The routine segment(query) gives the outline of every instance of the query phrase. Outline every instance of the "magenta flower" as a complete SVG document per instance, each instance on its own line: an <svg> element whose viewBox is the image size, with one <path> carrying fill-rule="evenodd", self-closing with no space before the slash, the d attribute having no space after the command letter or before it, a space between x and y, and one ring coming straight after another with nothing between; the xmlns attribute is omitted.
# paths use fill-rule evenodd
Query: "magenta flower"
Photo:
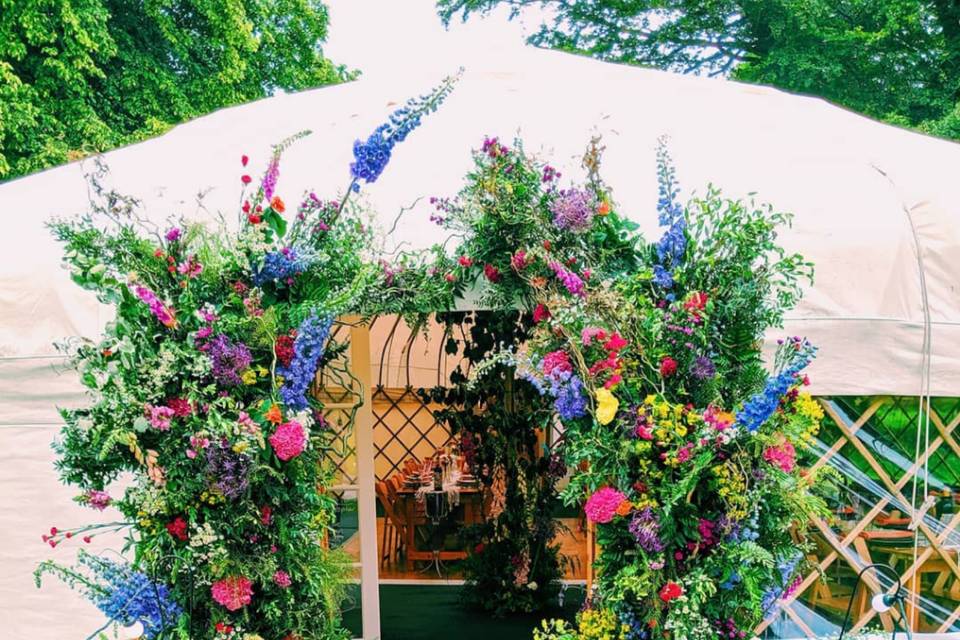
<svg viewBox="0 0 960 640"><path fill-rule="evenodd" d="M592 522L601 524L610 522L616 514L619 507L626 500L626 496L616 489L609 487L603 487L592 494L585 504L585 512L588 519Z"/></svg>
<svg viewBox="0 0 960 640"><path fill-rule="evenodd" d="M305 449L307 438L304 428L299 422L291 421L279 425L274 433L270 436L269 441L277 456L283 461L287 461L301 454Z"/></svg>

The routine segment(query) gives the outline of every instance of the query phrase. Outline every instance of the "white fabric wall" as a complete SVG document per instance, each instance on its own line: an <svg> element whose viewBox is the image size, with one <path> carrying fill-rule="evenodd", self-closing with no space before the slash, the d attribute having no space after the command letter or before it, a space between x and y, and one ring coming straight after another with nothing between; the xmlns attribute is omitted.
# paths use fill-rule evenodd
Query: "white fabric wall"
<svg viewBox="0 0 960 640"><path fill-rule="evenodd" d="M770 89L606 64L557 53L529 50L511 59L510 66L472 66L446 104L403 143L380 181L364 189L364 196L387 230L402 207L410 207L385 245L423 248L443 238L430 222L426 196L455 194L483 135L522 136L529 151L540 153L571 178L580 177L579 158L591 135L601 133L607 148L603 174L623 212L638 221L648 237L657 237L654 140L667 133L685 194L712 181L731 195L757 194L757 198L796 214L794 228L783 235L783 243L817 263L816 283L790 315L785 333L807 335L823 349L811 372L816 394L915 394L919 393L923 314L916 250L906 211L914 217L926 271L933 328L933 393L960 396L960 146L872 122L818 100L793 96ZM87 197L82 164L73 164L0 185L0 209L5 213L0 243L0 540L0 613L6 621L5 638L78 638L97 626L93 608L53 584L38 593L29 576L37 561L51 555L63 559L70 552L45 548L38 537L51 525L68 526L89 520L90 513L73 506L51 467L49 444L59 426L55 407L83 401L72 375L57 372L51 342L69 335L96 335L104 312L59 269L59 249L42 226L49 217L83 211ZM366 136L397 104L439 80L405 73L379 82L366 81L269 99L216 113L176 128L160 138L105 154L116 187L143 200L152 218L196 210L196 193L206 189L205 208L232 216L238 197L241 153L250 154L253 176L263 170L272 143L305 128L315 133L292 148L281 165L280 196L293 203L307 187L332 198L346 183L353 139Z"/></svg>

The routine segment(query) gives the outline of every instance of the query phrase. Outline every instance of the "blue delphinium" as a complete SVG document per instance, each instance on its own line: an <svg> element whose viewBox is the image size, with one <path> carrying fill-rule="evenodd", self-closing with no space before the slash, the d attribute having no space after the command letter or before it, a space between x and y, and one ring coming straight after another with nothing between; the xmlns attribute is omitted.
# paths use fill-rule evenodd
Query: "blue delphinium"
<svg viewBox="0 0 960 640"><path fill-rule="evenodd" d="M767 611L784 592L789 582L792 578L802 556L800 553L789 557L782 557L777 560L777 568L779 573L779 577L774 584L764 593L761 604L762 611Z"/></svg>
<svg viewBox="0 0 960 640"><path fill-rule="evenodd" d="M354 160L349 167L355 182L361 180L370 183L375 182L381 174L389 161L394 146L405 139L421 122L423 116L435 111L451 92L455 83L459 78L459 74L445 79L429 93L409 100L405 105L391 114L388 122L378 126L366 141L356 140L353 148Z"/></svg>
<svg viewBox="0 0 960 640"><path fill-rule="evenodd" d="M569 371L556 371L547 377L551 385L550 392L554 399L554 406L562 420L572 420L585 416L587 411L587 400L582 381L579 377Z"/></svg>
<svg viewBox="0 0 960 640"><path fill-rule="evenodd" d="M777 354L777 373L769 378L763 390L751 397L737 413L735 425L744 427L751 433L757 431L776 411L782 398L796 382L798 374L814 359L817 349L805 339L795 337L782 342Z"/></svg>
<svg viewBox="0 0 960 640"><path fill-rule="evenodd" d="M307 266L307 261L292 248L286 247L280 250L267 253L264 257L263 264L254 269L252 280L255 285L259 287L268 282L285 282L303 272Z"/></svg>
<svg viewBox="0 0 960 640"><path fill-rule="evenodd" d="M666 139L662 137L658 140L657 153L658 200L657 206L659 223L667 228L656 245L657 259L658 264L654 267L654 284L663 289L671 289L674 284L672 269L680 263L686 250L686 221L683 208L676 199L679 189L675 179L675 171L666 144Z"/></svg>
<svg viewBox="0 0 960 640"><path fill-rule="evenodd" d="M170 592L167 586L153 581L145 574L134 569L131 565L85 554L79 557L79 561L90 569L97 576L99 584L90 591L91 600L109 619L125 626L130 626L138 622L143 625L145 639L151 640L165 630L174 626L182 612L181 607L172 600Z"/></svg>
<svg viewBox="0 0 960 640"><path fill-rule="evenodd" d="M300 324L294 344L294 355L289 367L277 367L276 373L284 378L280 391L280 396L287 407L295 411L306 409L309 405L306 396L311 383L315 377L319 361L323 354L333 321L332 316L320 317L315 312Z"/></svg>

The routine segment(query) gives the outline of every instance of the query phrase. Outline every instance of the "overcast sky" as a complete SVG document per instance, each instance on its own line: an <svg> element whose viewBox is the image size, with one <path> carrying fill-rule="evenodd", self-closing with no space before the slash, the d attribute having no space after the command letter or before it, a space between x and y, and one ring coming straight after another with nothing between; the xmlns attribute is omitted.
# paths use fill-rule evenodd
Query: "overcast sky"
<svg viewBox="0 0 960 640"><path fill-rule="evenodd" d="M498 60L524 47L525 34L536 28L538 13L532 13L529 18L509 21L505 10L499 10L488 16L473 15L466 25L457 20L446 31L436 12L434 0L327 0L330 12L330 34L324 49L327 56L336 62L361 71L371 78L409 67L418 71L449 72L452 67Z"/></svg>

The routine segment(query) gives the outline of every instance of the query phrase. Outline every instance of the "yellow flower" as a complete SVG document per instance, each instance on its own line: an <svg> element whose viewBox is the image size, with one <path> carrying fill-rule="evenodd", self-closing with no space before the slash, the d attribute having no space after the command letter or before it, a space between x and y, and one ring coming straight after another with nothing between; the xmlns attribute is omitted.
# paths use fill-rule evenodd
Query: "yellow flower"
<svg viewBox="0 0 960 640"><path fill-rule="evenodd" d="M251 385L256 384L257 380L257 373L252 369L247 369L241 376L243 383L247 385Z"/></svg>
<svg viewBox="0 0 960 640"><path fill-rule="evenodd" d="M597 408L596 413L596 418L601 425L609 424L615 417L619 406L619 401L607 388L601 388L596 391Z"/></svg>
<svg viewBox="0 0 960 640"><path fill-rule="evenodd" d="M235 453L242 453L249 448L249 443L245 442L239 442L234 444L232 448Z"/></svg>

